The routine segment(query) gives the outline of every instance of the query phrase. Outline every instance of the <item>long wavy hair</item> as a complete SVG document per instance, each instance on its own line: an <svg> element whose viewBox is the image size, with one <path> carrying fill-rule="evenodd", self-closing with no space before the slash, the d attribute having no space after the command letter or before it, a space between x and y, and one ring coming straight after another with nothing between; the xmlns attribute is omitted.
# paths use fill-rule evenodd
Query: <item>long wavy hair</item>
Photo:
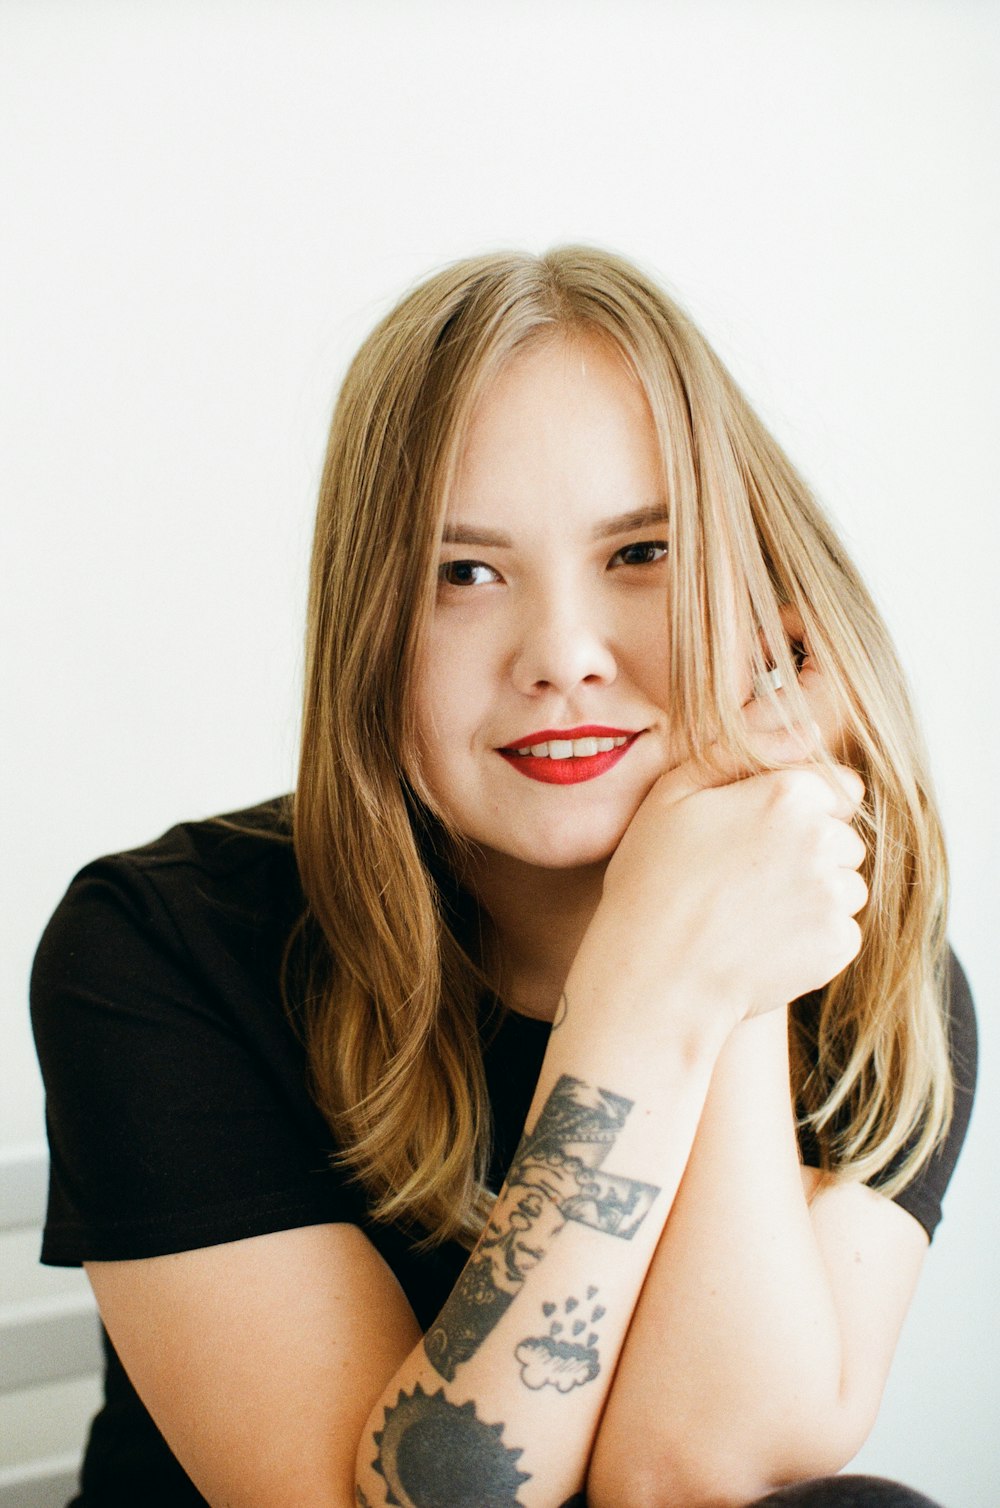
<svg viewBox="0 0 1000 1508"><path fill-rule="evenodd" d="M440 534L465 435L479 396L506 361L530 342L587 333L612 341L642 384L660 439L670 512L669 588L664 603L670 649L663 671L682 749L706 762L716 741L763 769L747 742L730 668L741 654L759 675L776 662L787 692L773 703L790 719L806 715L780 613L787 605L800 615L811 652L831 691L868 797L858 822L866 839L869 903L859 918L864 940L856 960L817 996L794 1004L791 1015L792 1081L799 1114L817 1144L822 1166L837 1176L880 1182L889 1195L907 1184L944 1134L951 1114L945 966L946 859L927 763L900 663L872 600L822 510L709 345L677 305L634 265L602 250L566 246L543 255L497 254L460 261L415 287L378 325L353 360L336 405L322 479L311 569L302 748L293 819L295 851L308 908L295 939L307 964L291 1004L306 1038L315 1097L335 1134L341 1163L366 1187L375 1219L408 1223L426 1240L475 1241L493 1200L484 1183L491 1134L477 1015L487 976L456 899L447 857L456 850L421 782L410 687L433 601Z"/></svg>

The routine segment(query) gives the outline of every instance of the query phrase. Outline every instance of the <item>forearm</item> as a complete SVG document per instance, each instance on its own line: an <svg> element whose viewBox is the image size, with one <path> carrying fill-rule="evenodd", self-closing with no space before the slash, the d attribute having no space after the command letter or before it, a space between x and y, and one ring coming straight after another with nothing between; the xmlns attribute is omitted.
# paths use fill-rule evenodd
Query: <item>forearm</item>
<svg viewBox="0 0 1000 1508"><path fill-rule="evenodd" d="M555 1508L583 1486L597 1428L633 1311L686 1164L722 1037L665 1028L657 1053L650 1054L648 1041L616 1024L593 974L579 977L566 985L573 1003L568 1019L552 1036L523 1139L486 1231L440 1317L382 1394L365 1427L358 1453L359 1502L435 1502L435 1472L443 1469L453 1503L520 1503L526 1508Z"/></svg>
<svg viewBox="0 0 1000 1508"><path fill-rule="evenodd" d="M837 1301L813 1226L799 1165L789 1083L785 1013L781 1010L738 1026L719 1056L695 1143L633 1320L595 1454L593 1502L612 1502L601 1484L612 1480L640 1436L660 1493L673 1482L678 1503L697 1502L706 1483L717 1486L720 1502L747 1500L783 1480L840 1469L843 1441L853 1433L852 1400L844 1394L844 1351Z"/></svg>

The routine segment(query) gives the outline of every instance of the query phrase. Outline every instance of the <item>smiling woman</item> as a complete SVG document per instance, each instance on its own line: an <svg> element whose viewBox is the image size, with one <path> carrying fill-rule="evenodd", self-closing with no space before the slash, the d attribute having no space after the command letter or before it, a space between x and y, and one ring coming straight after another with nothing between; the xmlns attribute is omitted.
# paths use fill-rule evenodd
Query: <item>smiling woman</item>
<svg viewBox="0 0 1000 1508"><path fill-rule="evenodd" d="M919 738L887 631L830 525L703 339L677 307L630 263L589 248L547 254L478 257L442 271L407 296L361 347L337 401L323 478L313 554L302 755L295 797L173 830L144 849L95 861L76 878L41 942L33 978L33 1020L48 1091L53 1170L44 1260L86 1264L110 1339L107 1406L94 1424L79 1504L415 1505L692 1505L926 1502L894 1485L838 1476L869 1430L968 1118L975 1075L975 1024L963 975L944 944L946 861Z"/></svg>
<svg viewBox="0 0 1000 1508"><path fill-rule="evenodd" d="M663 463L652 416L641 385L611 343L583 333L538 339L511 358L484 392L469 426L443 526L436 606L421 650L414 687L420 771L427 796L446 825L476 843L482 865L494 851L541 870L578 868L609 858L654 779L673 763L667 694L667 507L643 501L664 497ZM588 786L562 802L509 776L507 769L544 786ZM474 560L464 553L472 546L484 552Z"/></svg>

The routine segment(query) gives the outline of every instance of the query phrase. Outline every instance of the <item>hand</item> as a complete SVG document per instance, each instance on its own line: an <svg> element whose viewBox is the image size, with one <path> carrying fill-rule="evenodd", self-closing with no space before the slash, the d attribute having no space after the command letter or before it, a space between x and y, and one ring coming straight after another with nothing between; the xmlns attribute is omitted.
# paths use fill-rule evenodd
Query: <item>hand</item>
<svg viewBox="0 0 1000 1508"><path fill-rule="evenodd" d="M810 714L817 725L821 742L837 759L849 764L853 761L849 735L843 725L828 683L817 664L801 617L793 607L786 605L781 608L779 614L791 648L801 647L802 659L798 674L798 685L808 704ZM767 708L765 701L750 701L744 709L751 725L762 730L780 726L766 718Z"/></svg>
<svg viewBox="0 0 1000 1508"><path fill-rule="evenodd" d="M603 947L628 951L630 979L636 983L636 946L647 963L641 986L657 997L667 983L693 987L695 999L712 1002L734 1021L781 1006L834 978L857 955L862 935L854 918L867 902L867 886L858 871L865 857L865 844L850 824L865 795L860 776L840 763L830 773L814 762L819 734L839 741L834 712L815 666L807 656L800 675L819 729L787 731L775 726L765 701L750 701L743 711L755 750L765 759L788 767L755 775L720 753L720 773L714 776L688 762L661 776L640 806L606 871L604 895L594 920Z"/></svg>

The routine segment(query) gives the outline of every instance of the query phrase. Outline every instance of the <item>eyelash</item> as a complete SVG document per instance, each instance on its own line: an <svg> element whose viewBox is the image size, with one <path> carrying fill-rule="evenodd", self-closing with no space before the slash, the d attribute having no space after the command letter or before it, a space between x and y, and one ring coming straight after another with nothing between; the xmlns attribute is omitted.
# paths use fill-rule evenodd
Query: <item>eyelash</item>
<svg viewBox="0 0 1000 1508"><path fill-rule="evenodd" d="M479 584L474 582L465 581L459 582L449 579L448 573L462 568L474 571L479 570L486 570L496 575L492 568L482 562L471 560L456 560L439 565L438 574L439 583L446 586L462 587Z"/></svg>
<svg viewBox="0 0 1000 1508"><path fill-rule="evenodd" d="M667 542L658 540L638 542L622 547L611 558L608 569L618 569L613 563L620 557L632 552L647 552L656 551L661 552L653 558L640 561L621 561L620 565L639 569L658 564L666 555L669 549ZM461 588L481 584L474 581L457 581L451 580L448 573L460 568L472 571L485 570L497 575L493 567L489 566L484 562L473 560L456 560L440 564L438 572L438 578L441 585Z"/></svg>
<svg viewBox="0 0 1000 1508"><path fill-rule="evenodd" d="M649 559L639 562L634 561L621 563L639 567L657 564L666 557L669 547L666 541L651 540L649 541L640 541L623 547L612 557L614 561L617 557L633 551L658 551L661 553L654 559Z"/></svg>

